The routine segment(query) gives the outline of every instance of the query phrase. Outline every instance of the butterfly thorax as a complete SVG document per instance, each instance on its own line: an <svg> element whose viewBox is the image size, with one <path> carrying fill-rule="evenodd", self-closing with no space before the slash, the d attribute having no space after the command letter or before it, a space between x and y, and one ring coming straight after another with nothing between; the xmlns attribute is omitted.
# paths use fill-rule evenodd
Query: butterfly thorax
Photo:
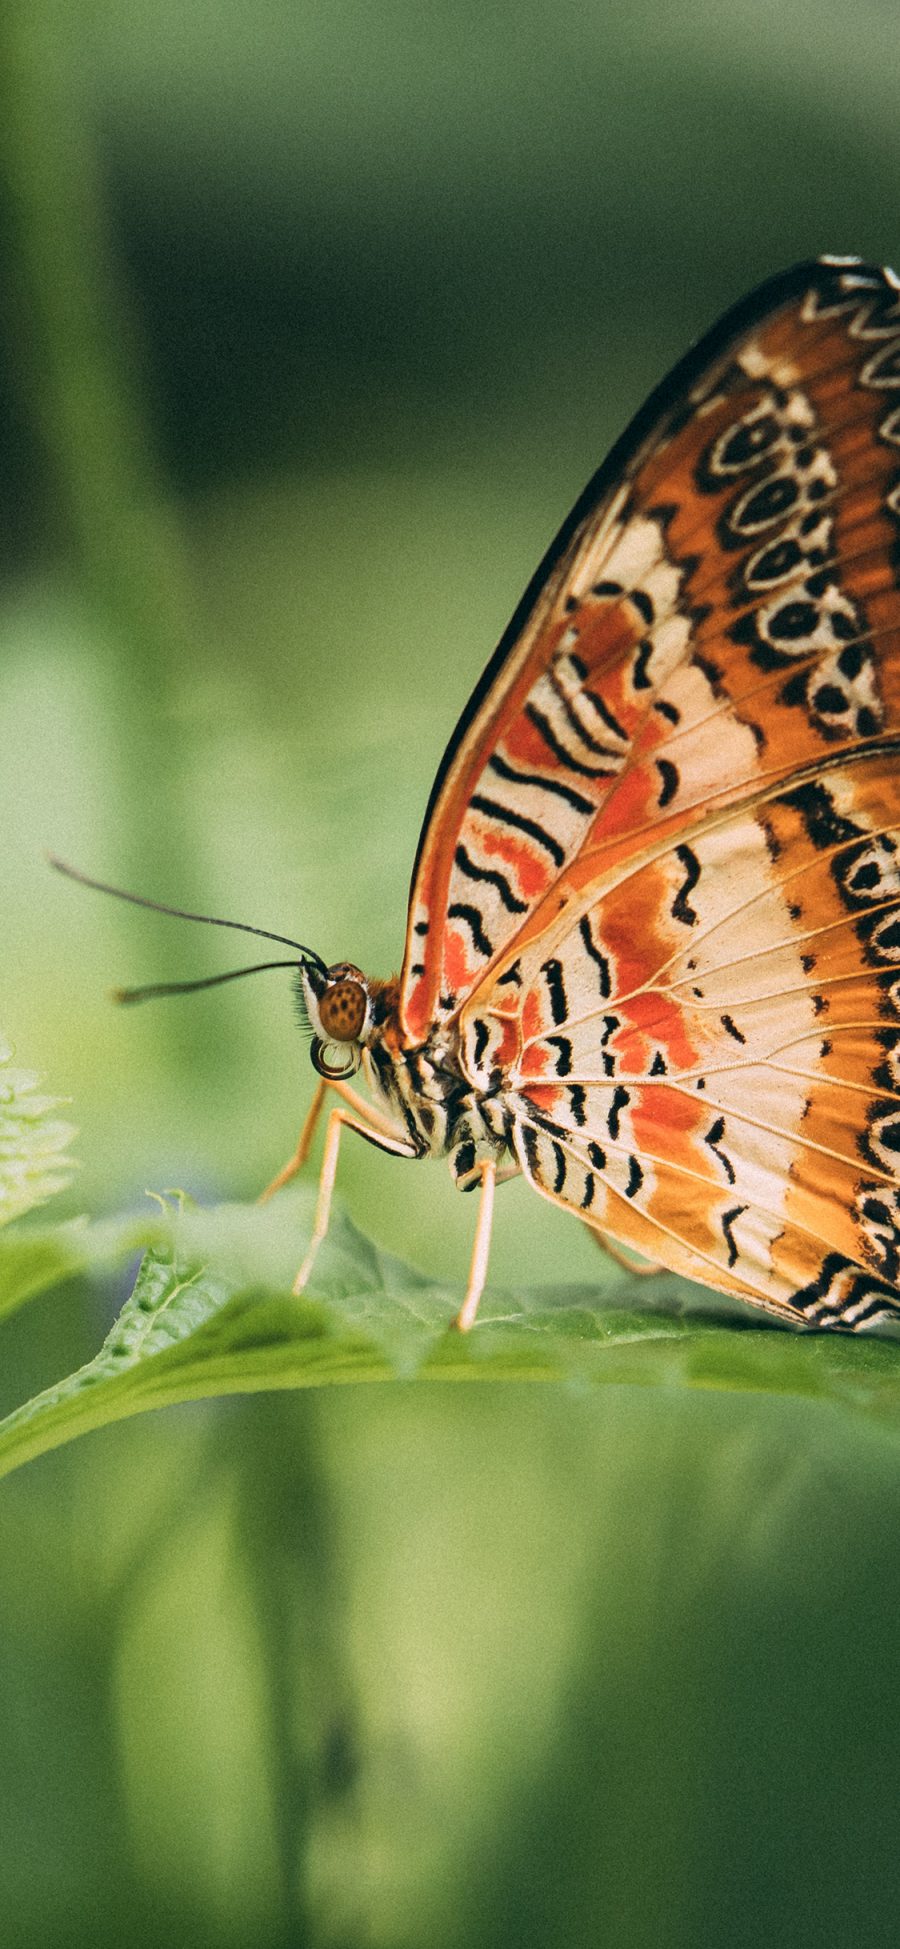
<svg viewBox="0 0 900 1949"><path fill-rule="evenodd" d="M401 1128L418 1156L446 1156L454 1179L462 1189L473 1188L479 1182L481 1163L510 1155L510 1116L504 1101L500 1071L492 1087L475 1091L462 1066L459 1034L455 1022L438 1024L419 1044L411 1047L400 1026L400 980L369 978L350 963L338 963L323 976L303 970L303 998L314 1033L313 1060L319 1072L332 1079L351 1073L361 1062L373 1092Z"/></svg>
<svg viewBox="0 0 900 1949"><path fill-rule="evenodd" d="M440 1024L418 1045L410 1047L402 1032L399 1015L399 982L394 979L383 983L369 983L373 1002L371 1027L363 1051L364 1066L375 1093L401 1123L422 1156L446 1156L453 1177L462 1190L472 1189L479 1181L481 1163L509 1157L511 1124L498 1071L493 1088L474 1090L462 1067L460 1039L455 1023Z"/></svg>

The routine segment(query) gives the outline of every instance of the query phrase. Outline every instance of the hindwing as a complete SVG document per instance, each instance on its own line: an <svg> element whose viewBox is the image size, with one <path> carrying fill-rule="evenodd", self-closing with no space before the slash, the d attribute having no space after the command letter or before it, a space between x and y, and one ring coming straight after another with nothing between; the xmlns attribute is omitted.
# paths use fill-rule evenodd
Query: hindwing
<svg viewBox="0 0 900 1949"><path fill-rule="evenodd" d="M691 829L689 837L656 845L570 896L553 926L522 948L470 1004L463 1018L465 1062L482 1088L503 1073L519 1165L541 1192L575 1209L602 1232L696 1279L807 1323L856 1325L900 1311L900 738L831 761Z"/></svg>

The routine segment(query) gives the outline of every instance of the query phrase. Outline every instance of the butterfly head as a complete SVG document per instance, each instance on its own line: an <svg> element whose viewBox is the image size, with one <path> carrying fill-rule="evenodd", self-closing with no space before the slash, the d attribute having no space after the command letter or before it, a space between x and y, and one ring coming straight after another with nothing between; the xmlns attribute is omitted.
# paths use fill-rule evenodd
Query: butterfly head
<svg viewBox="0 0 900 1949"><path fill-rule="evenodd" d="M301 962L298 971L298 987L301 1006L313 1030L312 1061L319 1074L331 1080L350 1076L359 1068L363 1046L372 1022L372 996L369 982L360 970L351 963L341 962L325 969L312 962Z"/></svg>
<svg viewBox="0 0 900 1949"><path fill-rule="evenodd" d="M181 910L102 882L52 856L49 862L68 878L131 903L173 916L219 927L234 928L295 948L298 959L271 961L196 980L157 983L114 991L114 999L121 1003L135 1003L159 997L194 992L267 969L289 967L295 969L299 1010L303 1025L312 1031L312 1061L319 1074L333 1081L351 1075L359 1068L364 1044L373 1025L373 986L356 966L344 961L329 967L316 952L288 937L241 922Z"/></svg>

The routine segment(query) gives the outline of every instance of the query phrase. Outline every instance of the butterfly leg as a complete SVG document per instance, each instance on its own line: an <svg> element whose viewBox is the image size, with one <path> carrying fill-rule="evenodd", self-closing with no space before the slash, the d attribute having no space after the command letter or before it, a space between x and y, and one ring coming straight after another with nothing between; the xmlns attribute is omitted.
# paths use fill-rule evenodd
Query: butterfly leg
<svg viewBox="0 0 900 1949"><path fill-rule="evenodd" d="M306 1254L294 1281L292 1291L297 1296L305 1289L320 1246L327 1235L342 1131L345 1127L355 1131L379 1149L396 1156L415 1158L421 1153L409 1140L380 1128L374 1121L365 1121L337 1106L329 1115L312 1237ZM388 1124L376 1111L380 1123ZM363 1105L368 1120L368 1106Z"/></svg>
<svg viewBox="0 0 900 1949"><path fill-rule="evenodd" d="M467 1287L461 1308L451 1325L460 1332L466 1332L473 1326L486 1281L493 1221L494 1195L497 1178L497 1165L495 1159L488 1159L481 1167L481 1193Z"/></svg>
<svg viewBox="0 0 900 1949"><path fill-rule="evenodd" d="M315 1131L324 1102L327 1083L323 1078L317 1083L309 1109L303 1123L295 1151L278 1173L259 1195L257 1202L266 1202L299 1172L308 1157Z"/></svg>
<svg viewBox="0 0 900 1949"><path fill-rule="evenodd" d="M593 1226L587 1225L598 1247L618 1265L628 1272L640 1277L649 1277L657 1275L664 1269L661 1264L652 1261L642 1262L635 1259L604 1233Z"/></svg>
<svg viewBox="0 0 900 1949"><path fill-rule="evenodd" d="M279 1190L296 1176L307 1160L325 1099L326 1090L330 1088L343 1098L357 1114L388 1137L395 1135L394 1126L374 1105L370 1105L348 1085L336 1080L319 1079L309 1109L304 1120L295 1152L258 1197L257 1202L266 1202Z"/></svg>

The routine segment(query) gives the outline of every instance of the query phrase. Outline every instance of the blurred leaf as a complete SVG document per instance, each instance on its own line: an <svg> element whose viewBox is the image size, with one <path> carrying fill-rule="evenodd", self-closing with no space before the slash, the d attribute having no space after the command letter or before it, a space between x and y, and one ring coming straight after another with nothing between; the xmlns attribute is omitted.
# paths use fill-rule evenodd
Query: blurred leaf
<svg viewBox="0 0 900 1949"><path fill-rule="evenodd" d="M143 1261L133 1293L95 1359L0 1423L0 1474L86 1431L154 1407L213 1395L393 1378L555 1380L761 1392L823 1399L873 1413L900 1426L900 1354L892 1343L822 1334L803 1336L677 1311L693 1290L666 1274L642 1287L669 1312L633 1307L635 1281L623 1275L619 1287L631 1310L584 1289L534 1290L486 1299L475 1332L464 1338L449 1328L460 1297L381 1252L342 1216L336 1217L314 1296L295 1300L286 1289L310 1213L310 1193L280 1199L277 1211L238 1206L164 1213L148 1230L157 1234ZM117 1232L119 1247L135 1237L135 1221Z"/></svg>
<svg viewBox="0 0 900 1949"><path fill-rule="evenodd" d="M0 1038L0 1224L4 1224L40 1204L66 1184L75 1164L66 1153L75 1128L53 1115L61 1100L36 1093L37 1078L32 1074L11 1067L12 1051Z"/></svg>

